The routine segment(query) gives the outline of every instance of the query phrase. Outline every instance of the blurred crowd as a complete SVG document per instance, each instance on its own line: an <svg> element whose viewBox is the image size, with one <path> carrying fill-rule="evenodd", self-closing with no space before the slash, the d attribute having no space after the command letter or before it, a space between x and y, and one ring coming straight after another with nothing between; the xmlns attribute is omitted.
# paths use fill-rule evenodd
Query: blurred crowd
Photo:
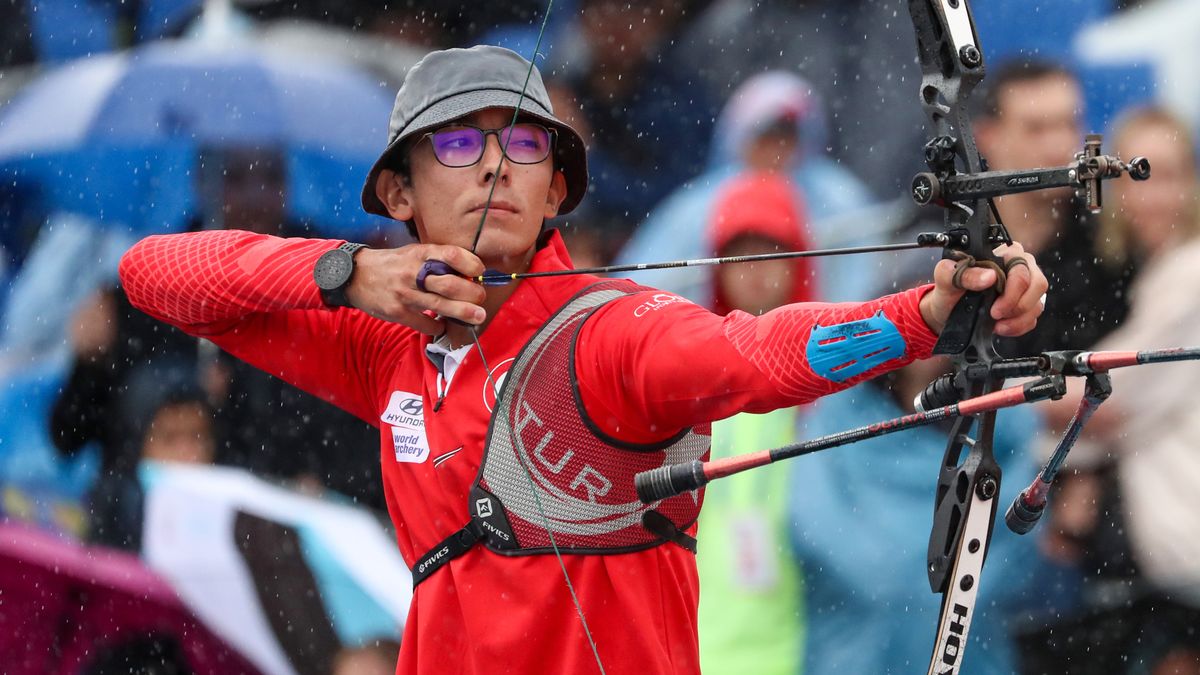
<svg viewBox="0 0 1200 675"><path fill-rule="evenodd" d="M402 225L363 215L356 204L361 179L384 141L390 99L411 64L431 49L494 43L537 58L558 114L587 139L592 184L582 206L559 223L577 267L899 241L941 228L941 211L914 206L906 191L930 134L916 95L920 72L905 0L559 0L545 24L542 0L477 3L302 0L0 0L0 532L0 669L7 673L391 673L410 582L386 531L376 428L133 309L116 282L116 263L127 246L148 233L225 228L397 246L410 241ZM1152 180L1109 182L1102 215L1092 215L1070 189L1045 190L1000 198L995 207L1012 236L1035 254L1051 283L1044 315L1035 332L997 345L1008 357L1058 349L1139 349L1200 344L1200 184L1197 176L1200 82L1189 75L1200 54L1183 36L1200 32L1200 3L1184 0L975 0L972 5L989 72L972 110L978 148L992 170L1060 166L1081 150L1084 133L1103 130L1109 153L1151 158ZM1125 370L1052 490L1050 512L1030 536L995 529L963 673L1200 675L1200 442L1191 364ZM702 661L710 673L912 673L926 668L939 606L925 578L925 553L946 429L933 428L826 451L712 485L700 523ZM862 300L925 282L933 259L910 252L640 273L634 279L724 312L761 313L789 302ZM771 447L911 412L914 395L950 366L935 358L799 409L733 417L714 426L714 457ZM1003 470L1002 505L1030 482L1074 412L1077 391L1064 401L1000 414L995 451ZM149 595L87 574L91 566L144 571L146 587L172 588L152 611L141 608ZM62 599L111 596L82 610Z"/></svg>

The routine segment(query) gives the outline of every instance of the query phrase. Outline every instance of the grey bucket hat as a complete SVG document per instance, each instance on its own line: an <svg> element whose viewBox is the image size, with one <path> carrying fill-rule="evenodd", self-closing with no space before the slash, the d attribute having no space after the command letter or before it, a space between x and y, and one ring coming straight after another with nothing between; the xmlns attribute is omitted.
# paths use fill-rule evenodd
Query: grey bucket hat
<svg viewBox="0 0 1200 675"><path fill-rule="evenodd" d="M556 131L555 159L566 179L567 193L559 211L560 215L572 211L584 196L588 184L586 154L582 138L574 129L554 116L548 95L538 70L534 67L525 86L530 63L511 50L493 46L478 46L467 49L448 49L429 53L409 70L397 95L390 120L387 146L368 174L362 193L362 207L369 213L391 217L375 192L380 171L394 165L395 157L406 139L481 110L494 107L515 109L519 106L522 113L540 121Z"/></svg>

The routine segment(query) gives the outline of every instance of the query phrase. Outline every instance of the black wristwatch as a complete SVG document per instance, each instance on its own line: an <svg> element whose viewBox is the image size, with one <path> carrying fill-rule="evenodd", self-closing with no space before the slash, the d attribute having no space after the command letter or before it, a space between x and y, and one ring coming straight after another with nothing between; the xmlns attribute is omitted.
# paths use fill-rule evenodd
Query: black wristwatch
<svg viewBox="0 0 1200 675"><path fill-rule="evenodd" d="M318 258L313 271L314 279L321 293L322 298L328 307L351 307L352 305L345 294L352 278L355 266L354 259L355 254L367 245L359 243L346 242L337 248L328 251Z"/></svg>

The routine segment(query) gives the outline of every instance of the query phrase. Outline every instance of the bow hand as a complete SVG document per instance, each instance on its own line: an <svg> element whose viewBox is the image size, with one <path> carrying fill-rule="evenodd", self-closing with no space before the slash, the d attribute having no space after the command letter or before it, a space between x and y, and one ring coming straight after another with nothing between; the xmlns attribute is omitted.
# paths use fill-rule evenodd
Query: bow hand
<svg viewBox="0 0 1200 675"><path fill-rule="evenodd" d="M947 258L939 261L934 271L934 288L921 299L920 309L924 320L935 334L940 334L956 305L967 291L980 292L995 288L997 292L996 298L989 311L991 317L996 321L994 330L997 335L1008 337L1022 335L1032 330L1043 309L1043 298L1049 284L1032 254L1027 253L1018 243L1000 246L993 251L1001 260L1000 264L980 263L964 256L958 260Z"/></svg>

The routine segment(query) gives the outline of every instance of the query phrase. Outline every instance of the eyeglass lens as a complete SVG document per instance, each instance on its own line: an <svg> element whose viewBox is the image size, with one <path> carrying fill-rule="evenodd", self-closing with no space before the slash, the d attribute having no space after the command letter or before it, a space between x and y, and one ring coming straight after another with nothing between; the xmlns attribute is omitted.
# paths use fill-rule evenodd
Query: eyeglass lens
<svg viewBox="0 0 1200 675"><path fill-rule="evenodd" d="M522 164L534 164L542 161L548 156L550 148L550 133L544 126L533 123L522 123L499 130L485 130L465 126L442 129L430 135L435 155L440 162L451 167L462 167L474 165L483 155L487 134L496 133L502 148L506 148L506 156L512 162Z"/></svg>

